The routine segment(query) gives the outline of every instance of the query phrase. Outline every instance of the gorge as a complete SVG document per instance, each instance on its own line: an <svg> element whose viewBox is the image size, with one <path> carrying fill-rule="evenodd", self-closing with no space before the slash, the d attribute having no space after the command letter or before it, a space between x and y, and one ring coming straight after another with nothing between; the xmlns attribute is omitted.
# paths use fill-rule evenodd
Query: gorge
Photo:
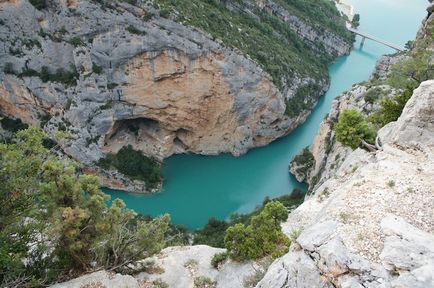
<svg viewBox="0 0 434 288"><path fill-rule="evenodd" d="M361 16L359 30L406 48L401 54L370 40L363 41L348 32L332 0L0 0L0 180L0 287L112 288L434 288L434 0L347 0ZM352 8L341 3L344 11Z"/></svg>
<svg viewBox="0 0 434 288"><path fill-rule="evenodd" d="M331 78L331 86L325 96L320 98L316 106L304 124L299 127L288 136L271 143L267 147L255 149L238 158L227 155L215 157L207 157L195 155L177 155L166 159L163 169L164 181L163 192L153 195L126 194L121 191L104 190L114 198L120 197L132 208L139 212L156 216L165 212L170 213L174 223L186 224L190 229L204 225L210 217L225 219L232 213L246 213L251 211L267 197L275 197L290 193L293 188L303 188L288 171L288 164L303 148L311 144L321 122L329 112L333 99L356 83L368 79L381 55L395 52L390 49L374 42L366 41L362 48L358 38L351 55L342 57L329 67ZM405 1L383 2L374 4L370 1L349 1L362 16L361 29L379 37L404 46L407 41L413 39L425 12L426 1L420 0L410 5ZM377 27L382 20L390 24Z"/></svg>

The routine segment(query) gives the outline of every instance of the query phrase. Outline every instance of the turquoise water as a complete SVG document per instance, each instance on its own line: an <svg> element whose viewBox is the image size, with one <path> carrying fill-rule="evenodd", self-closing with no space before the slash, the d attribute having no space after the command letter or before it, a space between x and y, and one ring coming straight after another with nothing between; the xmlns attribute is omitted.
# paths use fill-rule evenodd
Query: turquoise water
<svg viewBox="0 0 434 288"><path fill-rule="evenodd" d="M212 156L186 155L177 155L169 158L164 162L163 173L165 180L162 192L154 195L128 194L121 191L105 190L114 198L122 198L129 207L141 213L155 216L165 213L170 213L173 223L185 225L191 229L204 225L210 216L225 219L233 212L243 213L251 211L267 196L274 197L290 193L295 188L307 188L295 180L288 172L288 165L291 159L303 148L311 144L321 122L329 111L334 98L351 87L355 83L368 79L374 68L376 60L382 55L395 52L389 48L368 40L361 48L359 38L351 55L339 58L329 69L331 77L331 87L324 97L322 97L305 123L292 132L289 136L280 139L265 147L252 150L245 155L237 158L230 155ZM408 40L414 39L417 30L425 14L426 0L352 0L348 3L353 4L357 13L361 14L361 30L403 47Z"/></svg>

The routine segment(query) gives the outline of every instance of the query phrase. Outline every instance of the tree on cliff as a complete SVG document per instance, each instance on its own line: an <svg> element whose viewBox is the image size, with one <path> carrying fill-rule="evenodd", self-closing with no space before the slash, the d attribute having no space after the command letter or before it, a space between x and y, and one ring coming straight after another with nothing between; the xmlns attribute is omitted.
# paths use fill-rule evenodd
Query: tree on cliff
<svg viewBox="0 0 434 288"><path fill-rule="evenodd" d="M288 251L290 240L285 236L281 230L280 224L288 218L288 210L279 201L270 201L258 215L253 216L248 227L240 223L228 228L225 234L225 245L230 255L233 259L241 261L245 260L256 259L266 256L279 257Z"/></svg>
<svg viewBox="0 0 434 288"><path fill-rule="evenodd" d="M110 197L99 189L98 179L93 176L77 174L77 165L70 161L57 159L43 144L45 134L35 127L18 132L13 143L0 144L0 179L2 183L0 187L0 240L0 287L36 286L48 283L62 277L70 277L87 270L101 267L119 269L128 264L156 253L164 246L164 236L170 217L166 216L147 221L137 218L134 212L125 208L125 204L120 200L113 201L110 207L106 206Z"/></svg>
<svg viewBox="0 0 434 288"><path fill-rule="evenodd" d="M335 126L336 137L338 141L345 145L355 149L359 146L361 140L364 140L369 143L374 143L376 134L375 130L373 128L356 109L349 109L343 111L339 117L338 123Z"/></svg>
<svg viewBox="0 0 434 288"><path fill-rule="evenodd" d="M355 14L353 17L353 18L351 22L352 27L354 28L358 28L360 24L360 14Z"/></svg>

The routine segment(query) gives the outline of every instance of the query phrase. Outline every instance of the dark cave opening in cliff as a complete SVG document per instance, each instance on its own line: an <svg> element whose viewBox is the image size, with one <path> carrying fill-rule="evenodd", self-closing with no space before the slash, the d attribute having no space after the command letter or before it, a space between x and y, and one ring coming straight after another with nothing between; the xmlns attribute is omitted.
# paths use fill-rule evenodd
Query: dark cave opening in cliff
<svg viewBox="0 0 434 288"><path fill-rule="evenodd" d="M157 134L160 130L160 124L158 121L148 118L136 118L130 119L120 120L116 121L111 130L106 137L106 141L105 145L108 145L109 140L113 141L115 139L119 140L127 135L133 136L138 141L143 134Z"/></svg>

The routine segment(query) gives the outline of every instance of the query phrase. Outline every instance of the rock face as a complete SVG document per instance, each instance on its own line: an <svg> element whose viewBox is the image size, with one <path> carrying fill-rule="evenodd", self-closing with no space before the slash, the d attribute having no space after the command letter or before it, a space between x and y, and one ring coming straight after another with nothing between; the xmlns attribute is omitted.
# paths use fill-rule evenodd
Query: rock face
<svg viewBox="0 0 434 288"><path fill-rule="evenodd" d="M434 79L422 83L414 92L397 121L388 124L378 131L378 143L381 149L370 153L361 149L351 150L337 142L332 128L342 110L354 108L368 116L375 108L367 99L371 89L376 89L376 94L385 93L389 96L399 92L386 85L371 88L363 85L357 85L334 101L331 113L323 123L310 149L317 163L308 171L311 194L304 203L291 213L283 229L288 236L294 231L302 231L289 253L274 263L257 287L434 287L433 251L434 227L434 172L433 144L434 140ZM382 58L377 66L375 78L386 79L390 66L398 60L391 58ZM423 33L417 37L423 39Z"/></svg>
<svg viewBox="0 0 434 288"><path fill-rule="evenodd" d="M254 263L239 263L227 261L219 265L218 269L211 266L211 260L214 255L225 251L225 249L214 248L203 245L195 245L197 246L175 247L170 247L163 250L160 254L155 257L154 265L161 268L162 273L158 274L142 273L136 276L139 281L151 283L157 280L167 283L169 287L179 287L192 288L197 287L194 282L199 278L204 277L215 283L213 287L219 288L232 287L243 287L243 283L244 279L255 272L260 266Z"/></svg>
<svg viewBox="0 0 434 288"><path fill-rule="evenodd" d="M434 80L422 82L414 92L397 121L389 123L378 131L377 144L380 149L372 153L358 148L353 151L337 142L332 128L342 110L353 108L368 116L378 108L369 100L369 96L383 94L388 98L400 92L387 85L378 86L357 85L334 101L329 117L324 121L310 149L316 161L314 167L307 171L310 194L305 202L290 214L288 220L282 227L288 236L293 231L302 231L289 253L274 263L257 287L384 287L434 287L433 251L434 229L434 172L433 144L434 140ZM406 56L389 56L381 58L371 79L386 80L390 72L390 66ZM421 43L431 43L424 40L434 19L431 14L424 23L415 43L416 50Z"/></svg>
<svg viewBox="0 0 434 288"><path fill-rule="evenodd" d="M306 229L297 240L297 245L287 254L278 260L271 266L266 275L256 287L261 288L286 288L295 287L299 288L322 287L346 287L350 288L361 287L434 287L434 249L434 235L422 231L407 223L401 218L390 215L382 220L381 225L385 237L383 250L379 257L383 265L369 262L364 258L350 251L338 234L337 228L339 223L331 220L313 225Z"/></svg>
<svg viewBox="0 0 434 288"><path fill-rule="evenodd" d="M0 50L1 65L0 80L0 113L36 125L41 124L46 131L53 135L57 130L65 130L73 137L60 142L63 150L82 164L91 165L107 153L117 152L122 146L130 145L150 156L161 160L175 153L219 154L225 152L239 155L254 147L265 145L289 132L305 120L310 111L306 110L294 117L285 115L285 101L292 98L303 86L315 84L319 89L308 96L315 100L328 88L328 79L315 79L295 74L280 92L268 74L246 55L225 46L205 33L164 18L156 16L149 20L142 20L155 9L144 4L133 6L120 1L106 6L87 0L71 1L61 0L51 1L46 9L39 11L26 0L10 0L0 2L0 36L3 44ZM282 16L309 45L318 40L327 49L328 57L336 57L350 50L351 44L329 31L319 32L271 1L267 1L262 8L287 13ZM246 8L261 4L246 0ZM127 189L125 180L120 186Z"/></svg>
<svg viewBox="0 0 434 288"><path fill-rule="evenodd" d="M99 283L107 288L136 288L140 287L151 288L155 287L186 288L208 287L211 288L244 287L245 280L254 275L257 271L262 269L260 264L251 262L247 263L239 263L227 261L219 265L218 269L211 266L211 259L217 253L225 251L226 250L202 245L195 246L173 247L166 248L153 258L144 260L151 268L133 277L117 274L110 274L104 271L89 274L71 281L51 286L53 288L67 287L65 288L102 287L100 286L90 286ZM210 286L201 286L197 283L198 279L207 279L211 284L207 284ZM159 282L161 286L157 285Z"/></svg>
<svg viewBox="0 0 434 288"><path fill-rule="evenodd" d="M50 286L52 288L72 288L95 287L104 287L111 288L109 287L124 288L136 288L140 286L137 280L131 276L111 273L104 271L100 271L86 275L85 275L70 281Z"/></svg>

